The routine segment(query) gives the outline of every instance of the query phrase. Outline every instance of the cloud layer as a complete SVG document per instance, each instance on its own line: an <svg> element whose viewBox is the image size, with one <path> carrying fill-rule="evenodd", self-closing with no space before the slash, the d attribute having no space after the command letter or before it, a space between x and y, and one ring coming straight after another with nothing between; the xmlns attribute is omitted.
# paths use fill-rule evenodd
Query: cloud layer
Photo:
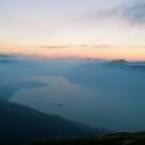
<svg viewBox="0 0 145 145"><path fill-rule="evenodd" d="M123 17L131 23L138 24L145 24L145 0L132 0L128 1L128 2L122 10L122 14L121 12L122 17Z"/></svg>
<svg viewBox="0 0 145 145"><path fill-rule="evenodd" d="M145 25L145 0L127 0L129 1L124 1L124 2L119 4L119 5L112 7L106 8L98 12L97 12L96 16L100 18L101 19L115 19L113 18L121 19L123 21L133 25Z"/></svg>

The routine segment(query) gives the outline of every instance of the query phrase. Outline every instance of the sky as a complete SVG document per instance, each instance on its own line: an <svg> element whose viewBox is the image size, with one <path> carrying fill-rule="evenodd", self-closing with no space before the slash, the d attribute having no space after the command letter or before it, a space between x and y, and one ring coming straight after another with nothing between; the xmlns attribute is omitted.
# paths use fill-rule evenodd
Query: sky
<svg viewBox="0 0 145 145"><path fill-rule="evenodd" d="M13 54L25 55L42 57L53 58L80 58L84 59L88 58L93 59L116 59L139 60L145 60L145 0L0 0L0 53Z"/></svg>

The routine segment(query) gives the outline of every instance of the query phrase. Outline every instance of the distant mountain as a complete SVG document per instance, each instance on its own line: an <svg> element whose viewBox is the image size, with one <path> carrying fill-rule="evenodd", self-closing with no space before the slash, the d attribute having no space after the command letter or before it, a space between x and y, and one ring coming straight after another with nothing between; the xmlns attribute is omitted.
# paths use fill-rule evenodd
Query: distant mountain
<svg viewBox="0 0 145 145"><path fill-rule="evenodd" d="M110 61L107 63L106 64L106 65L111 66L113 66L117 68L122 68L123 70L123 68L127 70L136 71L145 71L145 62L143 61L139 61L133 62L129 61L131 62L125 60L119 59L121 60L116 60Z"/></svg>
<svg viewBox="0 0 145 145"><path fill-rule="evenodd" d="M108 65L112 66L110 65L115 66L119 66L117 67L122 66L130 65L129 64L129 62L125 60L121 59L117 60L114 60L106 62L106 65Z"/></svg>
<svg viewBox="0 0 145 145"><path fill-rule="evenodd" d="M86 85L92 87L98 87L99 89L103 88L104 89L109 89L111 85L113 87L120 87L120 85L124 86L125 85L128 83L132 83L130 84L128 84L128 86L137 82L144 80L145 66L145 62L131 62L124 60L115 60L111 61L91 61L87 63L82 64L76 67L66 74L66 78L71 81L75 83L80 83L78 84Z"/></svg>
<svg viewBox="0 0 145 145"><path fill-rule="evenodd" d="M0 58L7 58L12 57L12 55L4 54L0 54Z"/></svg>
<svg viewBox="0 0 145 145"><path fill-rule="evenodd" d="M44 114L29 108L19 105L2 101L0 101L0 144L11 145L19 145L30 142L31 141L37 139L45 138L49 139L53 138L54 139L66 137L76 137L92 135L96 133L96 130L92 129L87 126L76 123L69 121L57 116Z"/></svg>
<svg viewBox="0 0 145 145"><path fill-rule="evenodd" d="M5 63L14 62L15 60L15 56L6 54L0 54L0 63Z"/></svg>
<svg viewBox="0 0 145 145"><path fill-rule="evenodd" d="M123 59L117 59L119 60L114 60L110 61L111 63L124 64L128 63L129 62Z"/></svg>

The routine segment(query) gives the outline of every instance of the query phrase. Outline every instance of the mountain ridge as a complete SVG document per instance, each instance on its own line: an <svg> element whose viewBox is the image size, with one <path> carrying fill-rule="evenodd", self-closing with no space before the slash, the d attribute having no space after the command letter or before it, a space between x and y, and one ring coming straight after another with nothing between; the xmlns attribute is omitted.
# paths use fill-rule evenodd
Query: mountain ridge
<svg viewBox="0 0 145 145"><path fill-rule="evenodd" d="M58 138L66 137L70 137L85 136L92 135L97 133L95 129L90 128L87 126L64 119L58 116L53 115L49 115L42 113L39 112L33 109L26 107L13 103L9 103L5 101L0 101L0 126L1 130L0 137L0 143L2 144L4 143L8 145L14 145L23 143L28 142L34 139L41 138L41 137L45 138L60 137Z"/></svg>

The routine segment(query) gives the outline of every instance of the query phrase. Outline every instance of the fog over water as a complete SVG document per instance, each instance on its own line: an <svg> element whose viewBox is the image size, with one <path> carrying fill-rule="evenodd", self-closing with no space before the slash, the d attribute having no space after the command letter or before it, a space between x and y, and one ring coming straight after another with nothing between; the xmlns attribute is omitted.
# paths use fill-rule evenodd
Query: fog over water
<svg viewBox="0 0 145 145"><path fill-rule="evenodd" d="M1 82L0 89L7 90L8 94L2 93L3 98L7 98L10 102L14 102L31 107L43 112L47 113L56 114L64 117L68 119L90 125L90 126L109 129L123 131L134 131L141 130L141 131L145 129L145 111L145 69L144 62L140 63L119 61L110 62L106 61L76 60L37 60L21 58L16 58L15 60L11 61L4 62L0 61L0 78Z"/></svg>
<svg viewBox="0 0 145 145"><path fill-rule="evenodd" d="M81 122L96 127L101 127L115 129L142 129L144 125L143 119L144 121L145 119L143 110L145 109L143 99L139 100L132 98L119 97L115 97L103 92L98 89L94 90L88 89L79 85L72 83L61 77L49 78L43 78L48 81L48 85L44 87L35 89L23 89L17 92L10 100L21 104L26 105L47 113L51 113L60 115L71 120Z"/></svg>

